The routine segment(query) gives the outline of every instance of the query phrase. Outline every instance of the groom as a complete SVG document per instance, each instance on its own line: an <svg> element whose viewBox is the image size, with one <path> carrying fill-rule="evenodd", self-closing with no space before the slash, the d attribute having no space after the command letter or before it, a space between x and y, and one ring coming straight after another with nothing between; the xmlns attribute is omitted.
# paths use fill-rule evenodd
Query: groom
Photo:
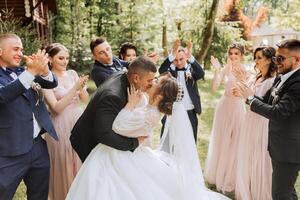
<svg viewBox="0 0 300 200"><path fill-rule="evenodd" d="M278 73L282 75L282 76L275 79L273 86L265 95L262 99L253 95L250 89L245 86L240 86L240 90L243 97L247 99L246 103L250 105L251 110L269 119L269 139L268 148L272 161L273 170L272 179L272 194L273 200L294 200L298 199L294 186L297 179L300 168L300 120L300 41L295 39L292 39L283 41L278 45L278 49L276 55L273 59L278 67Z"/></svg>
<svg viewBox="0 0 300 200"><path fill-rule="evenodd" d="M98 88L94 96L89 103L86 109L73 128L72 133L70 138L72 146L83 162L94 147L99 143L101 143L116 149L124 151L133 151L144 141L145 137L133 138L129 138L116 134L112 129L112 125L114 120L122 108L124 107L128 100L127 89L130 85L134 85L138 90L145 91L151 87L155 79L156 67L154 63L145 57L139 57L129 64L128 73L122 72L118 72L112 75L111 78L104 82L102 86Z"/></svg>

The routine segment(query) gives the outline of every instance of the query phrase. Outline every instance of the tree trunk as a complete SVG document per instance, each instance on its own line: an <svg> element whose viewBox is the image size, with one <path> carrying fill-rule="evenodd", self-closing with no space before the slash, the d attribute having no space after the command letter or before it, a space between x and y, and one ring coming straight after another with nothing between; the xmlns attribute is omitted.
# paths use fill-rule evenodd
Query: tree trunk
<svg viewBox="0 0 300 200"><path fill-rule="evenodd" d="M213 0L209 15L208 19L207 20L207 24L203 32L203 37L201 49L200 49L198 54L196 55L196 59L201 63L203 62L211 45L213 37L214 32L215 20L217 12L219 1L220 0Z"/></svg>
<svg viewBox="0 0 300 200"><path fill-rule="evenodd" d="M121 6L119 2L116 2L114 3L115 7L115 13L118 17L116 21L116 22L119 26L120 23L120 21L119 17L121 13Z"/></svg>
<svg viewBox="0 0 300 200"><path fill-rule="evenodd" d="M167 26L166 21L164 16L162 30L162 43L163 53L164 57L167 57L168 56L167 41Z"/></svg>
<svg viewBox="0 0 300 200"><path fill-rule="evenodd" d="M76 47L76 62L77 64L81 62L82 60L81 56L82 54L80 48L81 45L78 45L78 43L80 44L81 39L82 35L82 31L80 31L81 23L82 15L81 17L80 10L80 0L76 0L75 3L75 15L77 16L75 26L76 24L76 35L75 39L76 43L74 43L74 47ZM82 70L82 65L79 65L79 69ZM76 67L78 67L77 65Z"/></svg>
<svg viewBox="0 0 300 200"><path fill-rule="evenodd" d="M71 24L71 41L70 56L71 60L70 58L71 61L74 54L74 49L75 33L76 35L75 30L75 17L74 12L75 14L75 10L74 7L75 9L74 1L70 1L70 12L71 16L70 20Z"/></svg>
<svg viewBox="0 0 300 200"><path fill-rule="evenodd" d="M93 36L93 27L95 26L93 26L94 10L95 1L93 0L92 0L90 5L89 6L89 17L90 29L89 33L90 39L91 40Z"/></svg>
<svg viewBox="0 0 300 200"><path fill-rule="evenodd" d="M136 7L136 3L135 0L132 0L130 3L130 7L129 5L130 11L130 36L129 41L132 42L133 42L135 38L134 37L134 33L133 29L134 23L134 18L133 14L136 8L134 7Z"/></svg>
<svg viewBox="0 0 300 200"><path fill-rule="evenodd" d="M163 0L159 0L161 1L159 2L162 10L163 12L162 11L163 15L162 13L163 20L162 29L162 44L163 52L163 56L166 57L168 56L167 41L167 30L166 15L165 13Z"/></svg>

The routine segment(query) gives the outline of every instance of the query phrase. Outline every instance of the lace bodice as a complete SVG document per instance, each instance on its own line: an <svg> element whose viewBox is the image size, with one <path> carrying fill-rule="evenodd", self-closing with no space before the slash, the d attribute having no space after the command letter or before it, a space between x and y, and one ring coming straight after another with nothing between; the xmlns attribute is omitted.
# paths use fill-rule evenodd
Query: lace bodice
<svg viewBox="0 0 300 200"><path fill-rule="evenodd" d="M134 138L141 136L151 136L153 128L159 123L160 117L160 113L156 107L149 105L147 99L146 98L142 99L138 107L131 111L124 108L121 110L115 119L113 123L113 130L117 133L124 136Z"/></svg>

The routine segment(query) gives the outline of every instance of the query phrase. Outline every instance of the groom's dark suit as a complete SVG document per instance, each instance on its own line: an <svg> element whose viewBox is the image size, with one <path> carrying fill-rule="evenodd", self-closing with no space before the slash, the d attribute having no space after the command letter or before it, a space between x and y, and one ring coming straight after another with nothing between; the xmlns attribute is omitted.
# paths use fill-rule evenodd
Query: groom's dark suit
<svg viewBox="0 0 300 200"><path fill-rule="evenodd" d="M293 199L297 199L296 193L292 194L286 194L286 192L293 187L297 178L300 167L300 92L300 70L298 70L287 79L276 93L278 100L274 99L274 87L279 83L280 78L275 79L273 88L266 93L263 99L255 99L251 104L251 110L269 119L269 136L268 149L272 158L273 170L273 178L272 182L273 196L273 200L287 200L292 198Z"/></svg>
<svg viewBox="0 0 300 200"><path fill-rule="evenodd" d="M73 147L83 162L94 147L99 143L101 143L116 149L126 151L128 150L133 151L138 145L138 140L135 138L129 138L116 134L112 129L112 125L114 120L122 108L126 105L128 97L127 90L129 84L126 73L122 72L117 72L111 76L111 78L106 81L99 87L82 115L76 123L72 131L70 139Z"/></svg>

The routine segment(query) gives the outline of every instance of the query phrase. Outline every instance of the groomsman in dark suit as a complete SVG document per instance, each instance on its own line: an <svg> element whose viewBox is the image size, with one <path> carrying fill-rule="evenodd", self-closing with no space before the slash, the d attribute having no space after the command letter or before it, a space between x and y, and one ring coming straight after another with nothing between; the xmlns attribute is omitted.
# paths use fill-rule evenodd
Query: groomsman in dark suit
<svg viewBox="0 0 300 200"><path fill-rule="evenodd" d="M248 99L246 101L250 106L251 110L269 119L269 137L268 148L272 161L273 170L272 181L272 194L273 200L294 200L298 199L294 186L297 179L300 166L300 83L300 41L295 39L291 39L289 40L285 40L278 44L278 48L276 55L273 59L278 67L278 72L282 76L277 77L274 82L273 87L261 98L253 95L253 91L244 84L240 84L239 89L243 97Z"/></svg>
<svg viewBox="0 0 300 200"><path fill-rule="evenodd" d="M90 44L90 48L93 55L93 58L95 61L92 67L91 74L91 76L97 87L98 87L107 79L114 73L118 71L126 71L129 63L125 61L121 60L114 56L113 55L111 47L109 44L105 39L101 37L97 37L92 40Z"/></svg>
<svg viewBox="0 0 300 200"><path fill-rule="evenodd" d="M128 66L131 61L125 61L118 58L113 55L111 47L107 41L103 38L101 37L97 37L92 40L90 44L90 48L93 55L93 58L95 61L92 67L91 72L91 76L97 87L98 87L113 74L116 72L121 71L127 71ZM151 53L147 54L147 58L151 60L152 62L156 63L158 59L158 55L155 51Z"/></svg>
<svg viewBox="0 0 300 200"><path fill-rule="evenodd" d="M115 118L128 101L127 89L132 85L137 89L144 91L150 88L155 80L156 68L155 64L150 60L145 57L139 57L131 62L128 68L128 72L118 72L114 74L98 88L94 96L90 101L82 115L76 123L71 132L72 133L70 139L72 146L83 162L84 161L93 148L100 143L122 151L133 151L144 141L145 137L133 138L128 138L115 133L112 129L112 125Z"/></svg>
<svg viewBox="0 0 300 200"><path fill-rule="evenodd" d="M29 57L25 56L26 68L18 67L23 56L22 52L23 48L21 40L16 34L2 34L0 37L0 200L8 200L12 199L15 192L22 179L27 187L27 198L30 200L47 200L48 196L49 178L49 157L46 142L42 139L41 134L48 132L53 138L57 139L56 133L53 127L47 110L39 92L40 88L45 88L50 89L57 86L57 81L53 74L49 71L48 64L48 59L44 51L39 51L35 54Z"/></svg>
<svg viewBox="0 0 300 200"><path fill-rule="evenodd" d="M197 114L201 114L201 104L200 97L198 89L197 81L204 78L204 71L200 64L196 61L192 54L192 43L190 40L186 49L180 46L180 39L175 40L171 54L167 57L160 67L158 72L161 74L166 72L170 72L182 85L184 89L184 96L182 101L187 111L193 130L195 142L197 141L197 133L198 121ZM164 129L165 117L162 120L163 125L161 133L162 134Z"/></svg>

